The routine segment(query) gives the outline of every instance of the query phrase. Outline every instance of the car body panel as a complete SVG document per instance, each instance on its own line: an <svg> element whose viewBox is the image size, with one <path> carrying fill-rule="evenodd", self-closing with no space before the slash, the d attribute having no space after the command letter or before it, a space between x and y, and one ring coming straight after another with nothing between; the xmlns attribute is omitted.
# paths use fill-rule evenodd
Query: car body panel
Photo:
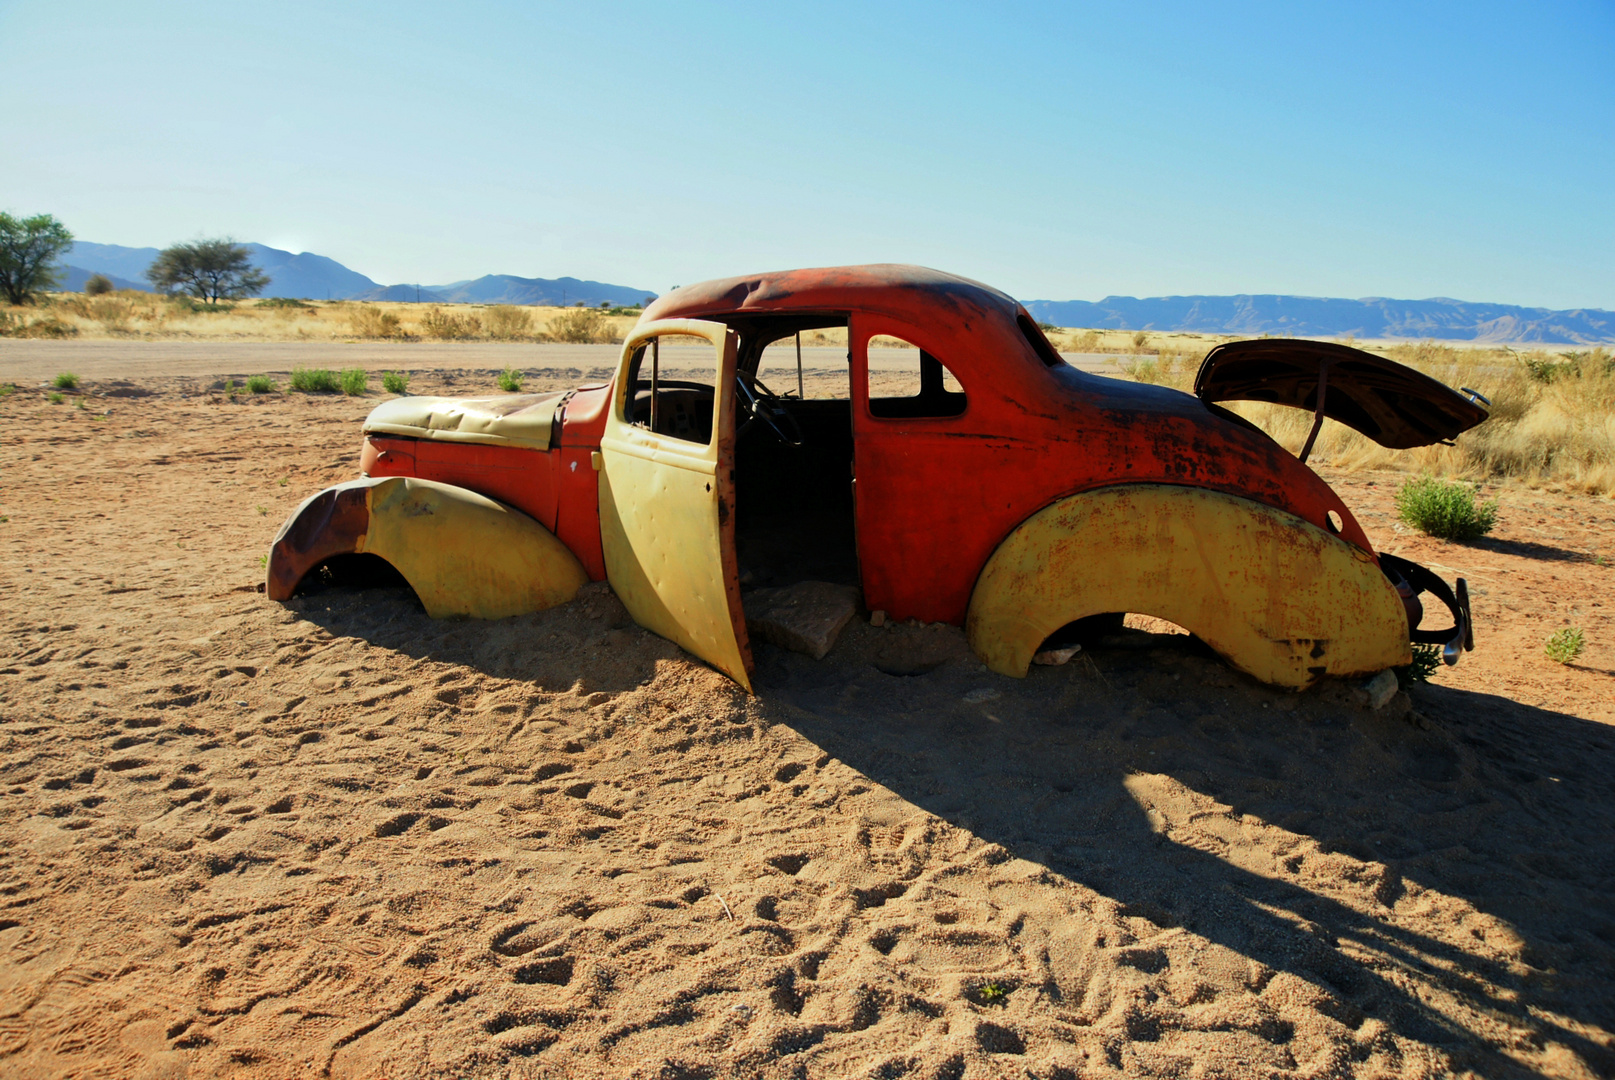
<svg viewBox="0 0 1615 1080"><path fill-rule="evenodd" d="M608 581L637 623L679 644L750 689L751 655L739 593L734 538L733 489L734 433L733 386L736 358L736 335L720 323L676 320L640 325L624 344L612 405L606 417L599 453L599 492L600 532ZM702 444L649 430L628 420L628 368L635 350L650 338L692 335L713 345L716 395L709 442Z"/></svg>
<svg viewBox="0 0 1615 1080"><path fill-rule="evenodd" d="M1410 662L1407 617L1399 595L1367 553L1283 511L1219 492L1172 485L1134 484L1070 495L1021 524L989 559L974 590L966 627L971 645L988 666L1004 674L1023 677L1039 645L1067 622L1107 612L1132 612L1166 619L1196 634L1235 667L1267 683L1300 690L1322 677L1371 673Z"/></svg>
<svg viewBox="0 0 1615 1080"><path fill-rule="evenodd" d="M364 422L363 431L408 436L420 439L521 447L546 451L552 444L554 419L567 394L561 392L477 398L451 398L420 396L401 397L375 407Z"/></svg>
<svg viewBox="0 0 1615 1080"><path fill-rule="evenodd" d="M308 569L338 554L378 555L400 572L432 616L495 619L541 610L570 600L588 579L578 559L549 531L526 514L473 491L430 480L404 477L364 478L331 488L309 499L284 524L271 549L266 590L273 599L287 599Z"/></svg>
<svg viewBox="0 0 1615 1080"><path fill-rule="evenodd" d="M1028 599L1027 569L993 571L1021 585L985 588L988 570L1036 539L1073 553L1087 544L1088 577L1129 566L1133 603L1160 606L1144 555L1110 555L1116 537L1175 563L1174 589L1209 605L1236 594L1215 617L1185 598L1173 601L1240 667L1285 686L1407 652L1411 606L1400 606L1401 630L1392 635L1377 558L1360 524L1328 484L1265 433L1209 399L1229 390L1241 369L1269 400L1308 404L1307 370L1320 385L1338 371L1343 392L1319 414L1349 413L1359 391L1372 392L1378 435L1399 439L1385 417L1439 436L1439 422L1468 424L1484 411L1433 380L1345 347L1292 342L1222 355L1263 361L1265 368L1207 365L1208 399L1158 386L1084 373L1063 362L1022 306L1003 293L967 279L919 267L883 265L798 270L725 279L674 290L645 309L611 381L555 396L383 405L366 435L362 466L370 476L421 476L479 492L526 513L571 551L589 579L608 578L635 618L748 686L751 657L740 590L736 538L736 496L737 410L735 378L752 376L767 344L807 328L847 327L848 410L835 453L848 455L854 490L838 507L865 605L895 618L971 625L972 644L1000 670L1024 674L1029 635L1065 606L1086 607L1093 597L1070 583L1040 585L1045 599ZM627 374L639 343L674 331L694 334L714 349L710 442L699 445L627 419ZM869 397L869 341L878 334L900 337L956 377L966 400L948 416L924 416ZM1111 507L1085 514L1092 535L1055 541L1082 507ZM326 513L340 549L346 504L333 495ZM1302 640L1331 643L1304 665L1292 646ZM1016 602L1031 605L1019 622L1005 611ZM1146 520L1129 523L1118 518L1124 505ZM526 409L544 423L506 420ZM840 483L825 465L815 475Z"/></svg>
<svg viewBox="0 0 1615 1080"><path fill-rule="evenodd" d="M1323 415L1352 428L1387 448L1406 449L1450 440L1484 421L1489 413L1472 399L1424 374L1390 360L1336 343L1289 339L1261 339L1222 344L1209 351L1196 376L1193 392L1205 402L1260 401L1316 411L1322 391Z"/></svg>

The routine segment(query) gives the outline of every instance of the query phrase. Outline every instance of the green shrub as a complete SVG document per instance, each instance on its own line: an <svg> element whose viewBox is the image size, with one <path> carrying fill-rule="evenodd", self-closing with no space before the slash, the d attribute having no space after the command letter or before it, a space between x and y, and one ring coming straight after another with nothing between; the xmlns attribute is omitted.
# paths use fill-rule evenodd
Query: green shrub
<svg viewBox="0 0 1615 1080"><path fill-rule="evenodd" d="M305 369L300 367L294 369L289 377L292 390L308 393L329 393L338 391L341 387L338 375L332 371L324 369Z"/></svg>
<svg viewBox="0 0 1615 1080"><path fill-rule="evenodd" d="M76 374L69 372L62 372L55 376L53 384L57 389L70 390L78 388L80 380Z"/></svg>
<svg viewBox="0 0 1615 1080"><path fill-rule="evenodd" d="M47 399L51 404L62 404L65 400L64 395L57 391L53 391L48 394Z"/></svg>
<svg viewBox="0 0 1615 1080"><path fill-rule="evenodd" d="M521 388L523 380L523 374L508 366L504 371L497 376L498 387L507 392L518 392Z"/></svg>
<svg viewBox="0 0 1615 1080"><path fill-rule="evenodd" d="M1561 664L1569 664L1578 658L1585 645L1584 632L1579 628L1563 628L1550 635L1545 644L1545 653L1549 659Z"/></svg>
<svg viewBox="0 0 1615 1080"><path fill-rule="evenodd" d="M86 281L83 290L85 294L93 297L103 295L112 292L114 288L113 284L109 278L102 274L97 273L91 275Z"/></svg>
<svg viewBox="0 0 1615 1080"><path fill-rule="evenodd" d="M16 388L14 384L6 383L8 384L0 384L0 396L7 396L16 393Z"/></svg>
<svg viewBox="0 0 1615 1080"><path fill-rule="evenodd" d="M1427 682L1441 667L1441 649L1438 645L1423 643L1415 643L1411 646L1412 650L1411 662L1407 665L1393 669L1402 689L1406 689L1413 684Z"/></svg>
<svg viewBox="0 0 1615 1080"><path fill-rule="evenodd" d="M1498 507L1496 499L1483 502L1477 502L1477 487L1426 475L1405 482L1394 497L1400 519L1433 537L1462 541L1475 539L1491 531L1495 524Z"/></svg>
<svg viewBox="0 0 1615 1080"><path fill-rule="evenodd" d="M276 387L274 382L268 375L257 375L249 377L246 381L246 389L252 393L256 394L269 393L275 391Z"/></svg>
<svg viewBox="0 0 1615 1080"><path fill-rule="evenodd" d="M258 300L254 306L258 308L279 309L291 308L296 309L310 308L312 305L291 297L274 297Z"/></svg>
<svg viewBox="0 0 1615 1080"><path fill-rule="evenodd" d="M406 395L409 377L406 373L398 372L383 372L382 377L383 386L386 392L398 395Z"/></svg>
<svg viewBox="0 0 1615 1080"><path fill-rule="evenodd" d="M363 369L356 368L352 369L344 369L340 374L340 385L343 393L350 396L361 396L368 391L368 373Z"/></svg>

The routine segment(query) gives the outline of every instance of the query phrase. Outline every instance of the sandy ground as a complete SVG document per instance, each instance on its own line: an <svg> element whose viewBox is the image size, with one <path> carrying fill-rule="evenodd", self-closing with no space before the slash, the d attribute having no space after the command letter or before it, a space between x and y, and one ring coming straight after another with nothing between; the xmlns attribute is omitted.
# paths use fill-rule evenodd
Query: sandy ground
<svg viewBox="0 0 1615 1080"><path fill-rule="evenodd" d="M124 367L121 385L91 382L82 410L26 385L0 407L0 1072L7 1076L1064 1077L1588 1077L1615 1074L1615 729L1615 566L1615 507L1608 501L1506 489L1496 536L1464 547L1396 532L1390 475L1330 476L1381 546L1471 578L1479 651L1376 714L1336 684L1293 696L1259 687L1185 647L1093 652L1019 682L984 672L953 628L853 626L822 663L760 645L756 698L631 623L604 587L547 613L489 624L427 620L406 590L333 589L278 606L255 591L269 537L299 498L355 473L360 419L376 400L228 397L200 379ZM1567 623L1584 627L1591 645L1576 667L1544 660L1541 639ZM484 374L421 372L415 390L485 390ZM0 356L0 382L26 383L10 345Z"/></svg>

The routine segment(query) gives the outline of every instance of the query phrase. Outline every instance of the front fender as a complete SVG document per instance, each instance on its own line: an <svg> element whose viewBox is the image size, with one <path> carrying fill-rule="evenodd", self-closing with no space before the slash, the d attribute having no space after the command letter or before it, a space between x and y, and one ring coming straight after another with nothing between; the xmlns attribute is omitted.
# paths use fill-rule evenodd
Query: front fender
<svg viewBox="0 0 1615 1080"><path fill-rule="evenodd" d="M540 610L568 601L588 579L579 561L555 536L526 514L461 487L410 477L384 477L353 480L321 491L299 505L277 533L269 553L266 592L271 599L287 600L310 569L339 554L373 554L386 560L407 580L432 618L454 616L494 619Z"/></svg>
<svg viewBox="0 0 1615 1080"><path fill-rule="evenodd" d="M1411 662L1407 614L1397 592L1368 553L1285 511L1223 493L1184 486L1137 484L1103 488L1066 497L1027 519L1001 543L980 574L969 605L966 628L971 647L995 671L1022 678L1038 646L1059 627L1086 616L1115 612L1146 614L1171 621L1197 635L1235 667L1267 683L1300 690L1323 676L1364 674Z"/></svg>

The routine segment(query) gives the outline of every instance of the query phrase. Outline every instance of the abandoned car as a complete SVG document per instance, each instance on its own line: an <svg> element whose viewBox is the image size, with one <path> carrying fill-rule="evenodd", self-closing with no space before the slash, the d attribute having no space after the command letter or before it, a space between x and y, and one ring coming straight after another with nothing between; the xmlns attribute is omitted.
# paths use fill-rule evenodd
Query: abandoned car
<svg viewBox="0 0 1615 1080"><path fill-rule="evenodd" d="M1190 393L1087 373L1065 362L1021 304L991 287L923 267L879 265L769 273L683 287L651 303L625 341L612 379L566 392L463 399L404 397L379 405L364 424L360 477L310 496L282 526L269 553L267 595L284 601L314 569L340 556L373 555L393 565L432 616L505 617L567 602L586 581L606 579L635 620L751 688L746 586L813 580L860 586L867 610L963 627L973 651L994 671L1022 677L1042 646L1079 621L1136 612L1170 621L1196 635L1233 666L1271 685L1300 689L1322 677L1366 674L1409 663L1412 641L1440 644L1448 664L1473 645L1467 594L1411 562L1375 552L1354 516L1325 482L1298 458L1221 402L1245 399L1291 405L1340 422L1391 448L1448 441L1488 416L1476 399L1391 361L1340 345L1298 340L1240 341L1213 349ZM801 335L847 344L830 375L835 393L802 396ZM885 356L912 357L918 370L909 392L890 394ZM1420 595L1429 593L1451 611L1452 627L1426 629Z"/></svg>

